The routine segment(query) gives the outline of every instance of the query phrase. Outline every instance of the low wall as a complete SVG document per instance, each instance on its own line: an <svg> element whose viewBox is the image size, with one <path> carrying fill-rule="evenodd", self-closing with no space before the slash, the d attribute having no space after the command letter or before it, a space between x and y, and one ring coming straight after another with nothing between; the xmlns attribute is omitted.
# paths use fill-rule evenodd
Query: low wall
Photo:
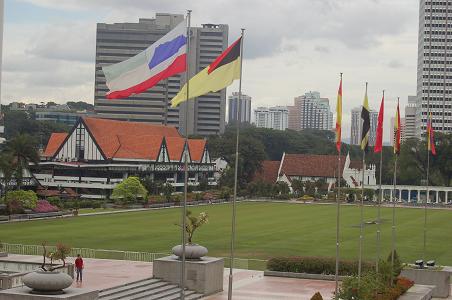
<svg viewBox="0 0 452 300"><path fill-rule="evenodd" d="M428 300L432 299L433 292L434 286L424 285L422 285L414 284L408 291L398 298L398 300Z"/></svg>
<svg viewBox="0 0 452 300"><path fill-rule="evenodd" d="M401 271L400 276L407 278L413 281L417 284L424 285L428 285L435 286L432 296L434 297L447 298L450 293L450 285L451 283L450 278L451 272L447 269L443 270L425 269L406 268Z"/></svg>
<svg viewBox="0 0 452 300"><path fill-rule="evenodd" d="M335 279L335 275L323 274L298 273L292 272L285 272L273 271L265 270L264 272L264 276L284 277L291 278L307 279L318 280L323 280L334 281ZM341 281L346 278L348 277L346 276L338 276L338 279Z"/></svg>

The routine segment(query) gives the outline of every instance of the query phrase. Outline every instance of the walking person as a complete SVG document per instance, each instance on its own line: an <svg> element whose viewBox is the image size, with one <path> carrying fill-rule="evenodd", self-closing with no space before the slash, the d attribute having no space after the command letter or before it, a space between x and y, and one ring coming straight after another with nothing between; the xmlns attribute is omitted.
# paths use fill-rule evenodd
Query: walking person
<svg viewBox="0 0 452 300"><path fill-rule="evenodd" d="M79 282L79 281L82 282L82 271L84 267L84 263L82 258L80 254L77 254L77 257L75 261L76 275L76 281Z"/></svg>

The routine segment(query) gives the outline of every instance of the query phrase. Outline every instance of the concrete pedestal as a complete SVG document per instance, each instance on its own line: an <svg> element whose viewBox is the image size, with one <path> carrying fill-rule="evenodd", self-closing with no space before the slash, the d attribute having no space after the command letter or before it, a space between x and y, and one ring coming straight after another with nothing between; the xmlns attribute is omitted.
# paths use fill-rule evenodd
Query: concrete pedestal
<svg viewBox="0 0 452 300"><path fill-rule="evenodd" d="M98 299L99 292L96 290L92 290L80 288L68 288L63 291L66 293L59 295L44 295L30 294L31 289L26 287L19 287L0 291L0 300L55 300L59 299L70 300L94 300Z"/></svg>
<svg viewBox="0 0 452 300"><path fill-rule="evenodd" d="M446 298L450 295L450 285L451 284L450 277L451 273L449 269L445 268L441 270L425 269L416 269L406 268L401 271L400 276L407 278L415 282L415 284L436 286L434 287L432 295L433 297Z"/></svg>
<svg viewBox="0 0 452 300"><path fill-rule="evenodd" d="M219 292L223 290L223 283L224 261L222 258L204 257L200 260L192 261L188 260L186 261L185 268L186 288L207 295ZM175 256L168 256L154 260L153 265L153 276L174 284L180 284L181 261Z"/></svg>

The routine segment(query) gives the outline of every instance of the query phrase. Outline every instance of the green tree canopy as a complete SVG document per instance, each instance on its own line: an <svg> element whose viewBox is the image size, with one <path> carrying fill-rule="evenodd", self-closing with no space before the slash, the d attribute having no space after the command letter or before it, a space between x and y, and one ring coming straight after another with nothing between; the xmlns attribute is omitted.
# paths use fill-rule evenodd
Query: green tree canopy
<svg viewBox="0 0 452 300"><path fill-rule="evenodd" d="M5 198L5 202L7 205L15 200L18 204L19 202L23 208L32 209L36 207L38 199L36 193L33 191L18 190L14 191L8 191Z"/></svg>
<svg viewBox="0 0 452 300"><path fill-rule="evenodd" d="M129 177L117 185L114 189L111 197L117 202L125 204L126 203L131 203L136 202L140 199L146 199L147 195L147 191L141 183L138 177Z"/></svg>

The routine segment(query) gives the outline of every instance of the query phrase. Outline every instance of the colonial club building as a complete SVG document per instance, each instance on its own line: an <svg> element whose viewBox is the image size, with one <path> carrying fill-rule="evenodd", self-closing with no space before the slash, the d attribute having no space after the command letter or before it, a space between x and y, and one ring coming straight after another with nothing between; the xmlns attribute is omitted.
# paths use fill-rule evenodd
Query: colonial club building
<svg viewBox="0 0 452 300"><path fill-rule="evenodd" d="M264 161L261 170L256 176L255 180L262 180L267 183L286 182L291 190L292 180L311 181L324 180L330 190L337 180L338 170L338 163L336 155L320 155L298 154L288 154L284 153L280 161ZM343 178L349 187L358 188L362 186L362 161L351 160L347 154L347 157L343 156L341 158L340 170ZM366 166L364 173L364 182L365 186L373 186L376 184L375 169L374 165Z"/></svg>
<svg viewBox="0 0 452 300"><path fill-rule="evenodd" d="M149 177L153 180L171 184L180 190L184 184L184 154L188 152L188 185L197 186L201 180L207 180L210 185L216 185L213 175L216 166L211 160L205 139L189 139L187 144L175 127L143 123L111 120L86 117L81 117L69 133L52 133L39 165L33 172L35 177L43 187L51 190L69 188L73 189L83 198L107 198L118 183L130 176Z"/></svg>

